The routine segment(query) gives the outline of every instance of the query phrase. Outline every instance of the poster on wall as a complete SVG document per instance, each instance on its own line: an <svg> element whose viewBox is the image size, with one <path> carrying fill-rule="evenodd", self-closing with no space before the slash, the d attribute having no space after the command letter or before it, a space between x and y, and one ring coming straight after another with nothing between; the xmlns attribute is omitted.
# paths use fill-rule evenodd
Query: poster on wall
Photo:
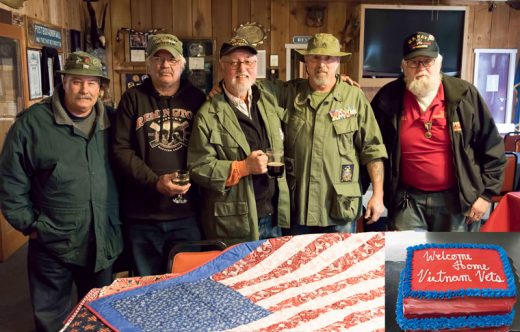
<svg viewBox="0 0 520 332"><path fill-rule="evenodd" d="M475 49L475 59L474 82L475 85L484 99L500 132L502 133L515 130L512 120L513 86L515 61L517 49Z"/></svg>
<svg viewBox="0 0 520 332"><path fill-rule="evenodd" d="M40 50L35 50L27 49L27 62L28 70L29 92L29 100L37 99L41 98L43 94L42 91L41 73L40 54Z"/></svg>

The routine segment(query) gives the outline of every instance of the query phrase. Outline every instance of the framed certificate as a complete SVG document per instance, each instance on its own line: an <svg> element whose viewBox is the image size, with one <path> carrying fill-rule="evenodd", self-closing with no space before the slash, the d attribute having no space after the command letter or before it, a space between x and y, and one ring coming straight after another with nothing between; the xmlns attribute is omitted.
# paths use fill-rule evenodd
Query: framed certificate
<svg viewBox="0 0 520 332"><path fill-rule="evenodd" d="M27 49L27 63L28 71L29 93L29 99L32 100L42 98L43 94L42 92L41 71L41 63L40 52L39 50Z"/></svg>

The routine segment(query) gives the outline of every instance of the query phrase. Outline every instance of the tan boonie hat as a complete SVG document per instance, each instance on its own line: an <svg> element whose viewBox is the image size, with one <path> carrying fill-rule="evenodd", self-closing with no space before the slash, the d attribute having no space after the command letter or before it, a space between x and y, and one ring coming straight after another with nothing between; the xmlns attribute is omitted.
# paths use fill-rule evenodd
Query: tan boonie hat
<svg viewBox="0 0 520 332"><path fill-rule="evenodd" d="M103 70L103 65L100 59L86 52L80 51L75 51L77 52L70 53L65 62L64 69L58 72L65 75L93 76L105 80L108 84L109 78Z"/></svg>
<svg viewBox="0 0 520 332"><path fill-rule="evenodd" d="M169 52L174 58L182 57L183 52L182 43L176 36L169 34L157 34L149 37L147 45L146 52L147 56L152 56L160 50L164 50Z"/></svg>
<svg viewBox="0 0 520 332"><path fill-rule="evenodd" d="M306 50L297 50L300 54L305 55L314 55L333 56L337 56L341 57L351 55L351 53L343 52L340 49L339 40L331 34L325 33L316 33L309 41Z"/></svg>

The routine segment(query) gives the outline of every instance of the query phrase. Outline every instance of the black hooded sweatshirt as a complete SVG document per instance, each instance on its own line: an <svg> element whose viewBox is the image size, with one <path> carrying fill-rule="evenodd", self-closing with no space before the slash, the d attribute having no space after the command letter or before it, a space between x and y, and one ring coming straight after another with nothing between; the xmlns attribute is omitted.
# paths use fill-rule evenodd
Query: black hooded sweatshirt
<svg viewBox="0 0 520 332"><path fill-rule="evenodd" d="M187 148L196 112L206 99L205 94L186 80L181 80L180 88L174 96L161 96L155 89L149 77L139 86L129 89L124 93L118 106L113 134L112 149L115 168L118 173L121 184L121 211L125 219L148 221L166 221L189 217L195 215L196 190L192 187L189 192L187 204L176 204L172 202L170 197L160 194L156 189L156 183L160 175L173 172L178 169L186 169Z"/></svg>

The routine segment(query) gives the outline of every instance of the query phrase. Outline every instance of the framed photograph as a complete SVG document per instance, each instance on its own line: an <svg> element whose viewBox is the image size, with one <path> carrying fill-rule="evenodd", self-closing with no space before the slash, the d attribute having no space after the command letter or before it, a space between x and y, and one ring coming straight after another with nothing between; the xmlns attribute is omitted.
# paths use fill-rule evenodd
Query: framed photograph
<svg viewBox="0 0 520 332"><path fill-rule="evenodd" d="M29 92L29 99L32 100L42 98L43 94L42 92L41 71L41 63L40 52L39 50L27 49L27 62L28 70Z"/></svg>
<svg viewBox="0 0 520 332"><path fill-rule="evenodd" d="M484 99L491 113L498 128L501 133L512 131L515 129L512 120L513 88L515 63L517 49L475 49L474 83L477 88Z"/></svg>
<svg viewBox="0 0 520 332"><path fill-rule="evenodd" d="M130 48L142 48L142 49L146 48L147 44L146 34L129 33L129 42Z"/></svg>

